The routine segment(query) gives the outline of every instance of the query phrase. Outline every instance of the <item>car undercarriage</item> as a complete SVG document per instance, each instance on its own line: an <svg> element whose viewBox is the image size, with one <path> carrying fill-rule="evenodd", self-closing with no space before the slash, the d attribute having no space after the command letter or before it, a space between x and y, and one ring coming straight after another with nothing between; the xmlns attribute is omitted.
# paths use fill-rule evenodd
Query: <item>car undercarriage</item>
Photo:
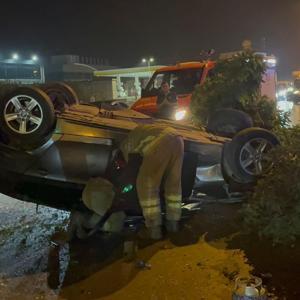
<svg viewBox="0 0 300 300"><path fill-rule="evenodd" d="M233 140L214 135L185 121L173 121L153 118L127 108L120 110L105 110L95 106L80 104L76 96L66 84L56 84L52 88L48 85L45 89L24 87L18 89L1 100L0 107L1 142L0 147L0 173L1 179L0 192L14 197L18 199L31 201L37 203L45 203L50 206L71 209L78 203L83 188L90 177L106 177L117 159L118 146L131 130L142 124L153 124L163 127L172 127L183 137L185 154L182 173L183 199L188 198L194 189L206 192L206 186L215 186L215 190L224 182L235 189L240 190L253 184L265 168L263 164L265 155L278 142L275 136L266 130L256 128L248 129L239 133ZM214 191L214 187L207 190ZM253 159L254 155L258 163Z"/></svg>

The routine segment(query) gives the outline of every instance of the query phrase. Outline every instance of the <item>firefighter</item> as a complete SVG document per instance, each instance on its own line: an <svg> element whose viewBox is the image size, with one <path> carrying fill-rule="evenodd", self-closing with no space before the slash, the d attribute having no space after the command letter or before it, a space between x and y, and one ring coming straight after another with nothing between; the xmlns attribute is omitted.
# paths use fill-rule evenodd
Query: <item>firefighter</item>
<svg viewBox="0 0 300 300"><path fill-rule="evenodd" d="M162 236L162 221L160 195L162 189L165 202L166 214L166 227L168 231L173 232L178 231L178 223L181 217L181 200L182 195L181 186L181 173L184 151L183 140L174 129L166 127L161 127L153 125L142 125L134 129L123 142L120 147L126 161L128 161L129 154L136 153L142 156L143 160L137 175L136 186L139 203L142 209L146 227L152 239L160 239Z"/></svg>
<svg viewBox="0 0 300 300"><path fill-rule="evenodd" d="M83 191L82 198L84 205L88 208L88 212L84 213L74 212L71 215L71 220L68 232L70 239L76 234L78 238L84 238L94 233L97 229L110 228L110 231L121 231L126 214L123 212L134 211L138 211L139 207L144 217L148 236L152 239L162 239L162 225L161 202L160 195L162 190L165 202L166 216L166 229L170 232L176 232L178 229L178 223L181 217L181 173L183 157L183 140L174 129L166 127L160 127L152 125L142 125L134 129L121 144L120 149L128 165L127 170L122 176L127 178L133 184L137 193L137 197L132 193L127 193L128 186L124 185L124 179L114 185L109 181L102 178L91 178ZM134 154L143 158L137 167L130 168L136 163L129 162L129 157L134 157ZM124 194L128 194L127 198ZM136 169L137 171L129 170Z"/></svg>
<svg viewBox="0 0 300 300"><path fill-rule="evenodd" d="M80 239L84 239L90 236L98 230L114 232L118 232L122 230L125 217L125 213L114 206L117 194L116 190L111 182L103 178L97 177L99 178L91 178L86 185L82 194L82 202L84 205L80 210L76 210L71 212L70 222L67 231L69 240L73 239L75 235Z"/></svg>

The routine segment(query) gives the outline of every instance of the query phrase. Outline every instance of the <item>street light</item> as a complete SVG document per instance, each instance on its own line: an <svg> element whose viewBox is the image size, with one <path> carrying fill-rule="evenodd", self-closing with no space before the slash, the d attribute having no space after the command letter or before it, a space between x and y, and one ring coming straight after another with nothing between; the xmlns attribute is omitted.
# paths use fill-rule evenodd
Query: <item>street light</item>
<svg viewBox="0 0 300 300"><path fill-rule="evenodd" d="M151 58L146 59L148 58L143 58L142 61L142 63L147 63L147 65L150 69L151 62L152 63L155 61L153 57L149 57Z"/></svg>
<svg viewBox="0 0 300 300"><path fill-rule="evenodd" d="M14 60L18 60L19 59L19 55L16 53L15 52L12 56L13 61Z"/></svg>
<svg viewBox="0 0 300 300"><path fill-rule="evenodd" d="M32 55L31 59L34 61L37 61L38 60L38 56L36 55Z"/></svg>

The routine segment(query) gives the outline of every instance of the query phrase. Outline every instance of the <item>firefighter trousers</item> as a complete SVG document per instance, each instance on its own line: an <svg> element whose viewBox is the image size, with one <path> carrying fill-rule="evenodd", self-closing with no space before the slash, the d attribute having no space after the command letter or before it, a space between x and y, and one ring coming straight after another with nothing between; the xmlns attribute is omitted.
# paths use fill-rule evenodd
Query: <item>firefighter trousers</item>
<svg viewBox="0 0 300 300"><path fill-rule="evenodd" d="M160 188L164 191L165 204L166 210L166 219L169 221L179 221L181 217L181 204L182 200L181 179L181 175L184 150L183 140L182 137L170 134L165 134L154 147L143 156L143 161L138 174L137 181L137 191L140 203L143 213L145 219L146 227L160 226L162 222L160 196Z"/></svg>

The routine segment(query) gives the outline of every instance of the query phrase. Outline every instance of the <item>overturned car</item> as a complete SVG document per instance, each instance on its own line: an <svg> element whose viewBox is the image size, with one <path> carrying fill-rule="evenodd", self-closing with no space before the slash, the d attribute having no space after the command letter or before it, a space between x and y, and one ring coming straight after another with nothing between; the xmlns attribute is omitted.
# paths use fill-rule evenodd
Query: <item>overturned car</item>
<svg viewBox="0 0 300 300"><path fill-rule="evenodd" d="M0 192L18 199L46 204L53 207L70 209L78 203L83 188L90 177L97 177L118 176L118 172L122 172L122 164L118 155L118 145L130 131L140 124L156 124L160 126L175 128L184 139L185 154L182 173L183 199L188 198L194 189L207 192L206 187L210 186L209 190L213 191L213 184L221 181L227 183L231 190L241 190L249 188L256 180L273 163L268 160L268 152L279 143L277 139L270 131L258 128L249 128L240 132L232 139L220 137L182 121L176 121L156 119L130 109L115 110L113 107L106 109L94 106L80 104L75 92L63 82L39 87L19 87L0 101Z"/></svg>

